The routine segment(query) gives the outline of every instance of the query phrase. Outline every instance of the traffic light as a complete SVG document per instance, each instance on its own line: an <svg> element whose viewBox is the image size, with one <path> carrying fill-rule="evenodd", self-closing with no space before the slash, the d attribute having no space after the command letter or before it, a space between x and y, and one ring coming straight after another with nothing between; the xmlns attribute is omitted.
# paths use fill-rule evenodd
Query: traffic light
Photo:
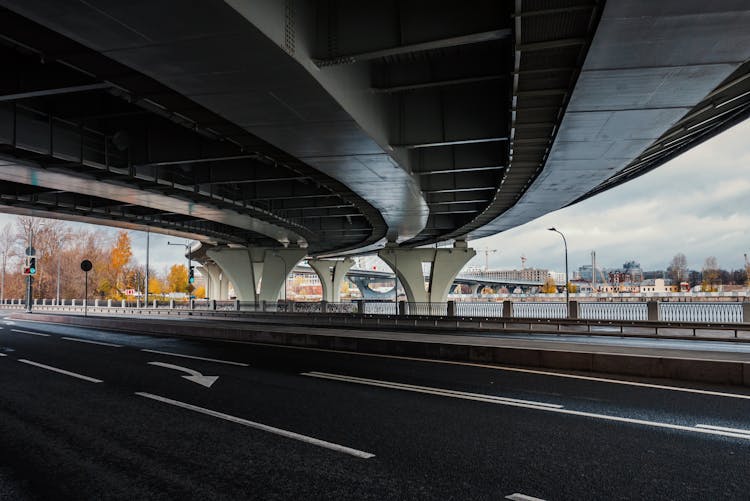
<svg viewBox="0 0 750 501"><path fill-rule="evenodd" d="M189 269L189 274L188 281L191 285L192 284L195 282L194 271L194 266L190 266Z"/></svg>
<svg viewBox="0 0 750 501"><path fill-rule="evenodd" d="M36 258L35 256L25 256L23 265L22 270L22 275L35 275L37 271Z"/></svg>

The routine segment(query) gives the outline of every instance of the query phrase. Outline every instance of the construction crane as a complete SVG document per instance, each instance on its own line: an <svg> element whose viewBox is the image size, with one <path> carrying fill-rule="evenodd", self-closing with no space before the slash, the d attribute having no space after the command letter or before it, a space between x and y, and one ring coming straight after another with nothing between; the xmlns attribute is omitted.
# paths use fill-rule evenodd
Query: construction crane
<svg viewBox="0 0 750 501"><path fill-rule="evenodd" d="M485 257L485 261L484 272L488 271L488 262L489 254L497 252L497 249L492 249L486 248L484 249L480 249L479 252L483 252Z"/></svg>

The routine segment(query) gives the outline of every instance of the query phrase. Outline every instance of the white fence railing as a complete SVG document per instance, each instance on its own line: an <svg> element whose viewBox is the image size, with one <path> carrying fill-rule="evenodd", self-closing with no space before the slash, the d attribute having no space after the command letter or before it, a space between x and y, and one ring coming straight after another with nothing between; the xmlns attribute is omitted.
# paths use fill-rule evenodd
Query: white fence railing
<svg viewBox="0 0 750 501"><path fill-rule="evenodd" d="M743 304L741 303L659 303L659 319L663 321L682 322L711 323L743 323ZM750 319L744 319L746 321Z"/></svg>
<svg viewBox="0 0 750 501"><path fill-rule="evenodd" d="M153 301L147 305L140 302L97 300L89 300L88 307L115 309L163 309L209 311L267 312L271 313L348 314L362 313L369 315L446 316L489 318L498 318L506 316L514 318L563 319L568 318L568 305L564 302L460 302L438 303L401 303L377 301L364 301L344 303L306 302L250 302L231 300ZM584 320L625 321L657 321L681 323L704 323L727 324L750 322L750 302L584 302L572 301L573 317ZM36 299L33 304L34 309L60 311L66 308L81 308L85 303L80 299L57 301ZM26 308L24 300L14 299L0 301L0 307L20 309Z"/></svg>
<svg viewBox="0 0 750 501"><path fill-rule="evenodd" d="M520 318L565 318L568 316L566 303L529 303L517 302L512 304L512 316Z"/></svg>
<svg viewBox="0 0 750 501"><path fill-rule="evenodd" d="M579 303L579 318L595 320L614 320L637 321L643 321L648 320L648 312L647 303L613 303L597 302L595 303Z"/></svg>

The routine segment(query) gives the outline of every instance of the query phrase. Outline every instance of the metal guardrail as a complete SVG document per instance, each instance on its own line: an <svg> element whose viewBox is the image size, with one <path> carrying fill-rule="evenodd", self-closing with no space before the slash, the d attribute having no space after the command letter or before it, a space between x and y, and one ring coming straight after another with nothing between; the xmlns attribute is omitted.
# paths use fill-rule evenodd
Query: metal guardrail
<svg viewBox="0 0 750 501"><path fill-rule="evenodd" d="M189 301L154 301L146 305L139 302L115 301L89 301L89 308L96 307L135 309L163 309L205 311L329 314L395 315L404 316L548 319L568 319L568 305L562 302L472 302L422 303L363 301L344 303L310 302L249 302L233 300L193 300ZM580 302L571 301L571 317L588 320L625 321L652 321L724 324L750 322L750 302L721 303L717 302ZM56 304L49 300L34 300L33 309L61 311L66 308L83 307L84 301L74 299ZM5 300L0 307L25 309L24 300Z"/></svg>

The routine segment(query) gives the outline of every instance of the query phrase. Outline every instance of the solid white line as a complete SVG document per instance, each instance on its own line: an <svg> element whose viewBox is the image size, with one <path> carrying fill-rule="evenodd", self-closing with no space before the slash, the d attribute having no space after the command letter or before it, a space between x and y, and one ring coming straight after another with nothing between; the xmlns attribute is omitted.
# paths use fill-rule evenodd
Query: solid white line
<svg viewBox="0 0 750 501"><path fill-rule="evenodd" d="M100 383L104 381L97 379L83 375L50 366L28 360L24 359L19 359L19 363L20 362L41 368L62 374L77 378L94 383Z"/></svg>
<svg viewBox="0 0 750 501"><path fill-rule="evenodd" d="M248 427L271 433L285 437L350 455L363 459L368 459L374 457L373 454L315 438L293 432L251 421L219 412L148 393L140 392L135 392L136 395L172 405L229 421Z"/></svg>
<svg viewBox="0 0 750 501"><path fill-rule="evenodd" d="M60 339L71 341L86 343L107 346L119 348L123 346L121 345L103 342L95 341L84 339L67 337L63 337Z"/></svg>
<svg viewBox="0 0 750 501"><path fill-rule="evenodd" d="M243 341L229 340L223 342L246 344L275 348L315 351L340 354L414 361L429 363L464 366L483 368L502 371L523 373L563 378L640 387L705 395L750 400L750 395L721 392L685 387L672 386L638 382L634 381L580 375L539 370L477 363L442 360L392 355L376 354L308 347L276 345Z"/></svg>
<svg viewBox="0 0 750 501"><path fill-rule="evenodd" d="M22 333L27 334L45 337L49 337L51 335L49 334L44 333L15 329L11 329L12 332Z"/></svg>
<svg viewBox="0 0 750 501"><path fill-rule="evenodd" d="M508 399L506 400L495 400L490 402L499 405L503 405L576 416L586 417L603 420L648 426L652 427L684 431L703 434L715 435L750 440L750 434L746 434L720 430L702 428L680 425L630 418L572 410L546 405L542 405L531 403L525 403L525 401L513 401ZM396 389L408 390L407 385L399 385L404 387L395 388L398 383L376 384L372 383L360 382L360 384L365 384L376 386L392 387ZM311 373L304 373L301 375L306 375L314 377L325 377ZM422 393L427 393L426 391L410 390ZM359 379L357 378L347 378L350 379ZM329 377L326 379L335 379Z"/></svg>
<svg viewBox="0 0 750 501"><path fill-rule="evenodd" d="M717 426L700 424L696 424L696 428L700 428L724 431L732 433L738 433L748 435L750 438L750 430Z"/></svg>
<svg viewBox="0 0 750 501"><path fill-rule="evenodd" d="M324 373L312 371L300 374L306 376L339 381L356 383L368 385L435 395L455 398L493 403L519 403L536 406L555 408L562 408L562 405L516 399L491 395L464 392L440 388L428 387L378 380Z"/></svg>
<svg viewBox="0 0 750 501"><path fill-rule="evenodd" d="M145 349L141 349L140 351L157 354L173 356L194 359L213 362L239 366L245 367L249 367L249 364L237 362L208 358L167 352L154 350Z"/></svg>
<svg viewBox="0 0 750 501"><path fill-rule="evenodd" d="M519 493L515 493L505 497L505 499L507 499L513 501L544 501L543 499L534 497Z"/></svg>
<svg viewBox="0 0 750 501"><path fill-rule="evenodd" d="M7 355L8 354L0 353L0 357L6 357Z"/></svg>

